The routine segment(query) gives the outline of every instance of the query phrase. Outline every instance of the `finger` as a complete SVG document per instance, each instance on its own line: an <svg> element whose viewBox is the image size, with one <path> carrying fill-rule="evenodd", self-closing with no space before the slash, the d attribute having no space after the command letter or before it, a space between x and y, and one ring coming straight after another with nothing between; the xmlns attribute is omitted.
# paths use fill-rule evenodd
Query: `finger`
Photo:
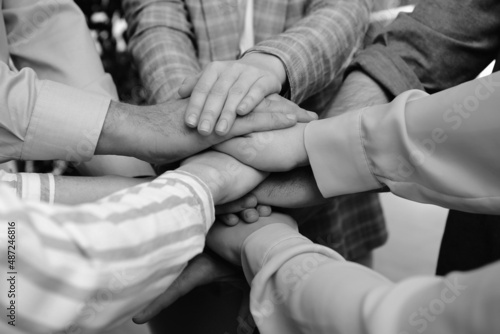
<svg viewBox="0 0 500 334"><path fill-rule="evenodd" d="M222 136L227 134L230 130L234 123L236 116L236 109L239 104L247 93L253 83L251 80L250 85L248 77L245 81L241 76L240 76L230 89L220 117L220 119L216 127L216 133Z"/></svg>
<svg viewBox="0 0 500 334"><path fill-rule="evenodd" d="M209 66L202 74L193 89L191 96L190 101L186 110L185 119L186 124L190 127L194 128L198 126L199 117L203 108L205 104L206 99L212 87L217 80L218 74L213 67Z"/></svg>
<svg viewBox="0 0 500 334"><path fill-rule="evenodd" d="M200 116L198 131L203 135L207 135L211 134L224 106L230 89L238 78L239 74L236 67L234 70L224 72L218 79L211 89L206 101L202 112ZM219 121L218 130L223 129L223 131L227 132L228 126L228 121L231 121L231 127L235 117L229 118L225 115L226 118ZM232 113L234 116L234 111Z"/></svg>
<svg viewBox="0 0 500 334"><path fill-rule="evenodd" d="M228 134L229 137L242 136L254 132L268 131L288 128L294 126L297 122L297 117L295 114L273 113L251 113L245 116L237 118L232 128Z"/></svg>
<svg viewBox="0 0 500 334"><path fill-rule="evenodd" d="M255 195L251 194L248 194L243 197L235 201L221 205L216 207L216 214L221 215L231 213L238 213L244 210L244 209L253 208L257 206L257 199Z"/></svg>
<svg viewBox="0 0 500 334"><path fill-rule="evenodd" d="M271 215L272 214L272 210L271 206L265 205L258 205L256 209L257 209L258 212L260 217L267 217Z"/></svg>
<svg viewBox="0 0 500 334"><path fill-rule="evenodd" d="M267 96L273 93L280 92L281 86L279 82L273 78L268 76L263 76L258 79L251 87L246 95L240 103L236 109L237 115L246 115L251 111Z"/></svg>
<svg viewBox="0 0 500 334"><path fill-rule="evenodd" d="M253 223L259 220L260 217L258 212L256 209L252 208L251 209L247 209L241 212L239 216L240 216L241 220L242 220L247 223Z"/></svg>
<svg viewBox="0 0 500 334"><path fill-rule="evenodd" d="M237 225L240 221L240 219L237 215L230 213L232 214L226 214L217 216L218 219L226 225L229 226L233 226Z"/></svg>
<svg viewBox="0 0 500 334"><path fill-rule="evenodd" d="M186 98L190 96L196 84L199 80L201 73L197 73L199 74L189 76L185 78L178 91L178 95L179 94L181 98Z"/></svg>
<svg viewBox="0 0 500 334"><path fill-rule="evenodd" d="M296 116L298 122L309 122L318 119L318 115L315 113L301 108L294 103L276 94L272 94L264 99L264 100L255 107L254 113L277 113L292 114Z"/></svg>

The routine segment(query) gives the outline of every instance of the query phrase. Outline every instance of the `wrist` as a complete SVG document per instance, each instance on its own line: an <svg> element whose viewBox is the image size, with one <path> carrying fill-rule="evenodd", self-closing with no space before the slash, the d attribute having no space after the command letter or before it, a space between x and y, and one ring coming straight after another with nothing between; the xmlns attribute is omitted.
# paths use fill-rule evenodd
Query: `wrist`
<svg viewBox="0 0 500 334"><path fill-rule="evenodd" d="M131 116L132 110L134 106L129 105L115 101L111 101L104 123L96 148L95 155L111 155L134 156L133 145L133 141L127 139L131 137L132 129L129 129L127 125Z"/></svg>
<svg viewBox="0 0 500 334"><path fill-rule="evenodd" d="M243 63L255 66L272 73L278 79L282 86L287 82L287 78L286 71L285 67L282 61L277 57L273 55L259 52L251 52L242 57L239 61L243 62Z"/></svg>
<svg viewBox="0 0 500 334"><path fill-rule="evenodd" d="M177 170L183 171L188 173L195 177L205 185L206 185L212 196L214 204L217 205L222 200L223 196L221 188L223 188L213 179L215 178L209 177L218 171L211 170L209 166L194 164L196 163L188 163L180 166Z"/></svg>

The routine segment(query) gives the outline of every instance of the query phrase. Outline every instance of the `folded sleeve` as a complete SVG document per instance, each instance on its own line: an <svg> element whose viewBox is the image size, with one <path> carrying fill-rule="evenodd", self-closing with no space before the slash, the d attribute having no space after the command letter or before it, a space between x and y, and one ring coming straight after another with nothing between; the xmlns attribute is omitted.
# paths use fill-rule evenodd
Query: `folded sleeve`
<svg viewBox="0 0 500 334"><path fill-rule="evenodd" d="M372 334L431 333L450 334L459 332L466 333L497 333L500 329L500 323L497 316L500 309L500 293L496 287L500 274L500 262L468 273L453 273L444 278L432 277L413 277L398 283L394 283L369 268L346 261L334 251L323 246L313 244L285 224L272 224L255 232L245 240L242 251L242 259L247 279L252 283L250 309L260 332L264 334L328 334L333 333L344 334L361 333Z"/></svg>
<svg viewBox="0 0 500 334"><path fill-rule="evenodd" d="M307 6L304 17L282 33L260 42L245 53L260 52L278 57L284 64L290 89L290 98L294 103L299 103L324 89L334 81L340 73L344 71L351 60L354 53L360 46L368 25L370 11L372 4L372 0L330 1L316 0L310 2Z"/></svg>
<svg viewBox="0 0 500 334"><path fill-rule="evenodd" d="M500 72L490 76L472 81L442 92L432 95L416 90L407 92L399 96L390 104L367 108L328 119L313 122L307 126L305 136L306 148L319 189L325 197L377 189L386 186L396 195L415 201L433 204L463 211L493 214L500 214L500 177L498 173L500 162L500 138L498 129L500 125L500 115L497 111L497 106L500 101Z"/></svg>
<svg viewBox="0 0 500 334"><path fill-rule="evenodd" d="M124 0L123 5L128 25L129 49L139 68L139 72L151 103L160 103L168 100L180 98L177 92L184 79L188 76L199 73L201 69L198 59L194 42L195 38L193 25L190 20L195 18L190 17L185 1L177 0L173 1L137 0Z"/></svg>
<svg viewBox="0 0 500 334"><path fill-rule="evenodd" d="M17 312L18 322L17 327L25 333L72 332L96 332L112 325L116 326L129 319L166 289L182 271L189 260L203 250L206 234L215 218L212 197L206 185L196 177L184 172L168 172L153 181L115 193L95 203L69 207L59 205L49 206L43 203L21 202L0 185L0 226L4 232L8 230L8 221L15 225L17 252L14 269L7 270L6 256L0 264L3 271L17 271L17 286L22 287L22 292L17 297L17 304L22 306ZM0 298L2 308L7 307L7 294Z"/></svg>
<svg viewBox="0 0 500 334"><path fill-rule="evenodd" d="M409 89L425 89L430 94L473 79L492 61L496 58L500 42L497 32L500 28L500 3L493 0L484 0L460 2L452 0L435 1L431 0L421 0L411 14L401 13L397 19L379 34L372 45L358 54L348 71L355 68L363 70L384 87L393 97Z"/></svg>
<svg viewBox="0 0 500 334"><path fill-rule="evenodd" d="M0 75L2 79L0 83L0 106L2 110L0 114L0 162L11 160L52 160L56 159L74 161L86 161L93 156L106 115L110 103L110 99L99 94L88 92L51 81L45 80L40 80L32 69L26 68L18 72L11 71L5 63L0 62Z"/></svg>

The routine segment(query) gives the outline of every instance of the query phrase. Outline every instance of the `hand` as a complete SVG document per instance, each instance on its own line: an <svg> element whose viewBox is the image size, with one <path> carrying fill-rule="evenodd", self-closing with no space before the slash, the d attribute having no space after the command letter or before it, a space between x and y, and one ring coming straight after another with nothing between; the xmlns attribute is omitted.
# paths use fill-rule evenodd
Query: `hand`
<svg viewBox="0 0 500 334"><path fill-rule="evenodd" d="M172 304L181 297L193 290L194 288L218 281L229 281L233 276L237 275L238 271L228 263L206 253L202 253L193 258L185 269L167 289L165 292L154 300L132 319L136 324L142 324L148 322L164 309Z"/></svg>
<svg viewBox="0 0 500 334"><path fill-rule="evenodd" d="M238 117L234 125L226 136L213 135L204 137L194 130L187 127L184 123L184 112L190 100L177 100L154 106L138 107L112 101L97 145L95 154L132 156L150 162L159 164L177 161L201 151L213 145L236 136L240 136L248 133L286 128L294 125L299 121L309 122L315 118L308 112L281 98L266 99L257 107L255 112L243 117Z"/></svg>
<svg viewBox="0 0 500 334"><path fill-rule="evenodd" d="M323 197L318 187L310 166L300 168L284 173L273 173L248 194L247 196L253 196L260 205L265 205L283 208L302 208L310 206L320 205L325 203L329 200ZM240 205L237 201L224 204L223 207L231 208Z"/></svg>
<svg viewBox="0 0 500 334"><path fill-rule="evenodd" d="M240 198L248 193L266 178L268 174L254 169L241 163L232 157L223 153L212 151L208 151L186 159L181 164L178 170L184 170L200 178L207 185L211 192L215 204L223 204Z"/></svg>
<svg viewBox="0 0 500 334"><path fill-rule="evenodd" d="M185 116L186 123L189 127L198 128L199 133L203 135L210 135L215 127L216 134L226 135L232 127L237 115L245 115L252 111L265 97L273 93L279 93L282 85L286 79L286 73L282 62L276 57L270 55L258 53L251 53L237 61L218 61L210 63L199 75L186 78L179 90L179 96L184 97L191 97Z"/></svg>
<svg viewBox="0 0 500 334"><path fill-rule="evenodd" d="M297 228L297 223L290 217L286 215L278 213L274 213L268 217L261 218L256 222L252 224L238 224L235 226L229 227L219 222L214 223L207 236L207 246L216 253L231 263L237 265L241 265L241 250L246 238L259 229L270 224L282 223Z"/></svg>
<svg viewBox="0 0 500 334"><path fill-rule="evenodd" d="M243 163L259 170L270 172L280 172L287 171L309 164L308 157L305 147L304 139L305 123L299 123L292 127L287 129L251 134L241 137L237 137L217 145L213 148L219 151L231 155Z"/></svg>
<svg viewBox="0 0 500 334"><path fill-rule="evenodd" d="M242 222L249 223L255 223L261 217L268 217L272 212L272 207L265 205L259 205L256 197L252 194L248 194L241 198L229 203L217 206L216 211L217 219L230 227Z"/></svg>

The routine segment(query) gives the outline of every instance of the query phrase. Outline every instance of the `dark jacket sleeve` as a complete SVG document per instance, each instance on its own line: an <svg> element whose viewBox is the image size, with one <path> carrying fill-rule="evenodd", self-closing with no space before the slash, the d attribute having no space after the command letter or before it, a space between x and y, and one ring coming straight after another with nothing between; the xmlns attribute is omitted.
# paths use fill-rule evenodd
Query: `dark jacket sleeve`
<svg viewBox="0 0 500 334"><path fill-rule="evenodd" d="M388 93L395 96L409 89L423 89L430 93L439 91L473 79L497 56L500 40L500 0L469 0L465 1L449 0L421 0L412 14L400 14L397 19L379 34L372 45L357 55L349 70L360 69L369 75L386 89Z"/></svg>

